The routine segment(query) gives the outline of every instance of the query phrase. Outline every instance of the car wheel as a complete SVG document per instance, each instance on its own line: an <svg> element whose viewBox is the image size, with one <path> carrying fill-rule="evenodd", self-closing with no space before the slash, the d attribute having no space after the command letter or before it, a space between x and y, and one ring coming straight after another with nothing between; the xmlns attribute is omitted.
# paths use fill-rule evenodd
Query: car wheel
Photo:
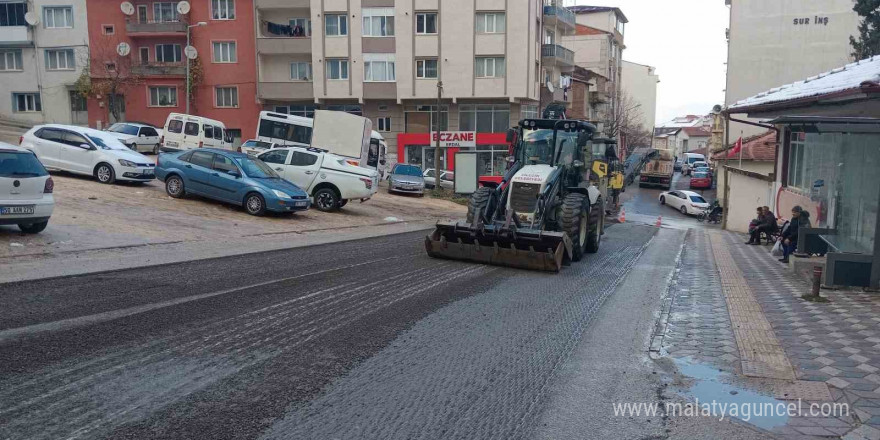
<svg viewBox="0 0 880 440"><path fill-rule="evenodd" d="M160 151L160 146L159 144L155 144L153 148L153 153L154 155L158 155Z"/></svg>
<svg viewBox="0 0 880 440"><path fill-rule="evenodd" d="M244 206L248 214L256 216L260 216L264 214L266 210L266 206L264 198L260 194L256 193L250 193L245 197L245 201Z"/></svg>
<svg viewBox="0 0 880 440"><path fill-rule="evenodd" d="M339 198L335 191L329 188L322 188L317 191L313 195L316 208L320 211L325 212L330 212L339 208Z"/></svg>
<svg viewBox="0 0 880 440"><path fill-rule="evenodd" d="M664 195L663 197L662 195L659 200L661 205L665 205L666 204L665 199Z"/></svg>
<svg viewBox="0 0 880 440"><path fill-rule="evenodd" d="M110 184L116 181L115 172L110 164L102 163L96 167L95 176L100 183L106 184Z"/></svg>
<svg viewBox="0 0 880 440"><path fill-rule="evenodd" d="M23 232L29 234L35 234L43 231L48 225L48 221L44 221L42 222L33 223L27 224L18 224L19 229Z"/></svg>
<svg viewBox="0 0 880 440"><path fill-rule="evenodd" d="M183 180L178 176L174 175L166 178L166 192L170 197L175 198L182 198L185 194L185 186Z"/></svg>
<svg viewBox="0 0 880 440"><path fill-rule="evenodd" d="M687 215L688 213L687 208L685 206L681 206L679 210L683 215Z"/></svg>

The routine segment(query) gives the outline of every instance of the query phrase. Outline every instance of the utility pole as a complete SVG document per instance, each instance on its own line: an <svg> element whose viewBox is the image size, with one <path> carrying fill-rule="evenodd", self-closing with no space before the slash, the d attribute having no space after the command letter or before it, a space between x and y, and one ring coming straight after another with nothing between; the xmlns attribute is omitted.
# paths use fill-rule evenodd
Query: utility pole
<svg viewBox="0 0 880 440"><path fill-rule="evenodd" d="M441 153L440 146L441 118L442 113L441 110L441 102L443 86L442 81L438 81L437 86L436 118L436 137L434 140L434 168L435 171L434 176L435 180L434 189L435 193L441 191L440 180L440 176L442 172L440 164Z"/></svg>

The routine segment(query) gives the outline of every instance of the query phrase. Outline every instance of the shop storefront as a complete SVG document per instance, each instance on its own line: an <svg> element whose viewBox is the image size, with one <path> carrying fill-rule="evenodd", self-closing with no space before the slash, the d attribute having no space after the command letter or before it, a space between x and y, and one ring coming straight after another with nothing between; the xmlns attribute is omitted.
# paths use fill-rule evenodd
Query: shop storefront
<svg viewBox="0 0 880 440"><path fill-rule="evenodd" d="M435 141L432 135L439 136L441 152L440 163L442 169L455 170L454 156L457 151L475 151L478 156L478 166L482 182L499 182L507 167L506 159L509 154L505 133L482 133L470 131L442 131L438 134L432 133L398 133L398 158L399 162L420 166L423 170L428 169L435 169L434 162Z"/></svg>

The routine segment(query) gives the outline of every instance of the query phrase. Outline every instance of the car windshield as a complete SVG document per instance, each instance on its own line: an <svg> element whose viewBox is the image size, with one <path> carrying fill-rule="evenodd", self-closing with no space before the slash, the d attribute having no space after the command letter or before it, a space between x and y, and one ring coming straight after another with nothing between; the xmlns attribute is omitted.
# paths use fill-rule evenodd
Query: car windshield
<svg viewBox="0 0 880 440"><path fill-rule="evenodd" d="M702 197L698 195L693 195L689 196L690 200L695 203L706 203L706 200Z"/></svg>
<svg viewBox="0 0 880 440"><path fill-rule="evenodd" d="M420 168L416 166L410 165L399 165L394 168L393 174L397 174L411 176L422 176L422 172Z"/></svg>
<svg viewBox="0 0 880 440"><path fill-rule="evenodd" d="M271 144L266 142L258 141L250 140L252 141L248 141L243 145L245 146L254 148L265 149L269 149L271 145Z"/></svg>
<svg viewBox="0 0 880 440"><path fill-rule="evenodd" d="M87 135L88 138L100 148L107 150L117 150L128 149L121 144L122 143L112 141L93 135Z"/></svg>
<svg viewBox="0 0 880 440"><path fill-rule="evenodd" d="M138 135L138 128L134 126L126 124L116 124L111 126L108 131L125 134L130 135Z"/></svg>
<svg viewBox="0 0 880 440"><path fill-rule="evenodd" d="M48 174L38 159L32 153L26 152L16 152L0 151L0 177L31 177L44 176Z"/></svg>
<svg viewBox="0 0 880 440"><path fill-rule="evenodd" d="M525 161L530 164L549 164L552 162L554 149L553 142L553 137L554 131L551 129L523 129L522 149Z"/></svg>
<svg viewBox="0 0 880 440"><path fill-rule="evenodd" d="M265 163L261 160L251 157L246 158L238 158L237 161L246 175L252 178L279 178L278 174Z"/></svg>
<svg viewBox="0 0 880 440"><path fill-rule="evenodd" d="M695 178L707 178L708 176L708 174L704 172L695 172L693 176Z"/></svg>

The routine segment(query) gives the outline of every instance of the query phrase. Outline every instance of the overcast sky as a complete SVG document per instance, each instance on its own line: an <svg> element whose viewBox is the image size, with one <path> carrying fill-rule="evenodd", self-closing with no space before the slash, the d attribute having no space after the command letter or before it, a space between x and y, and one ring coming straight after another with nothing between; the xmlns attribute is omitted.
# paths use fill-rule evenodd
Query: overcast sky
<svg viewBox="0 0 880 440"><path fill-rule="evenodd" d="M707 114L715 104L723 104L724 99L726 50L725 30L728 26L729 12L723 0L576 0L574 4L600 6L613 6L621 8L629 21L626 26L624 38L625 43L624 60L656 67L661 82L658 86L657 123L667 121L678 115L693 114Z"/></svg>

